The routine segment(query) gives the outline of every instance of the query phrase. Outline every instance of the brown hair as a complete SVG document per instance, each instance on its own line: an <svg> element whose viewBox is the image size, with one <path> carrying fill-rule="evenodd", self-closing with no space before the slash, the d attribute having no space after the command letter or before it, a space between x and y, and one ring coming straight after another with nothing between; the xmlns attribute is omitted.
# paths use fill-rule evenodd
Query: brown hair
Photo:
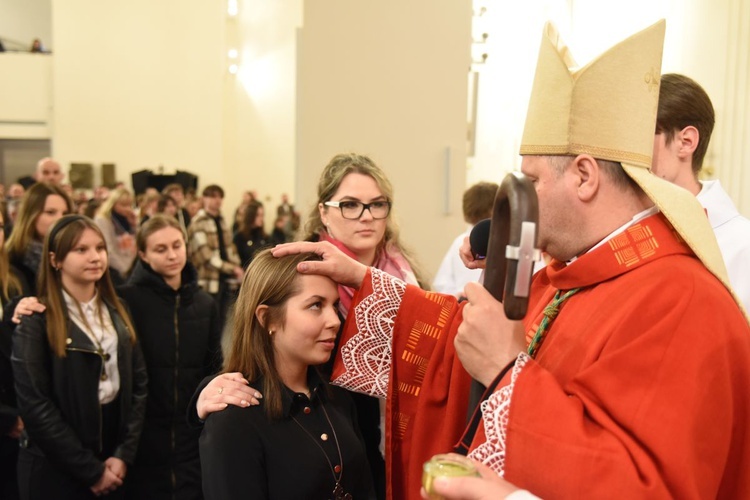
<svg viewBox="0 0 750 500"><path fill-rule="evenodd" d="M66 340L68 336L68 319L67 308L62 295L63 286L60 274L52 265L50 253L54 253L56 261L62 262L78 242L86 229L90 229L97 233L104 243L105 240L101 231L94 221L82 215L67 215L56 222L45 239L39 277L38 294L40 302L46 306L47 332L48 340L53 353L59 357L66 357ZM98 304L100 308L108 305L114 308L126 325L132 342L135 342L135 331L127 311L118 298L112 284L108 267L106 267L102 277L96 284Z"/></svg>
<svg viewBox="0 0 750 500"><path fill-rule="evenodd" d="M175 200L170 195L164 194L160 194L157 205L157 209L156 213L165 213L166 207L171 203L175 208L179 212L180 208Z"/></svg>
<svg viewBox="0 0 750 500"><path fill-rule="evenodd" d="M178 191L184 194L184 189L182 185L178 183L171 183L167 185L162 189L162 194L167 195L171 195L172 192Z"/></svg>
<svg viewBox="0 0 750 500"><path fill-rule="evenodd" d="M298 279L297 264L304 261L321 260L321 257L313 253L296 254L275 258L269 249L258 253L251 262L245 274L235 306L231 349L223 368L224 372L242 372L251 383L263 376L263 391L266 414L271 418L279 418L282 413L282 405L283 383L275 364L275 356L272 339L267 325L276 324L284 324L286 320L286 304L289 299L300 292ZM268 308L263 325L256 315L256 310L259 305L266 305Z"/></svg>
<svg viewBox="0 0 750 500"><path fill-rule="evenodd" d="M37 239L35 226L38 216L43 212L47 197L54 195L62 197L66 204L68 213L73 213L73 204L66 192L56 185L44 183L36 183L27 190L22 200L12 232L5 245L8 256L11 261L21 260L32 240Z"/></svg>
<svg viewBox="0 0 750 500"><path fill-rule="evenodd" d="M224 190L218 185L213 184L204 188L202 195L204 197L215 197L213 196L218 195L223 199L225 195Z"/></svg>
<svg viewBox="0 0 750 500"><path fill-rule="evenodd" d="M667 146L674 139L675 133L689 126L693 126L699 131L699 141L692 158L692 171L697 176L702 167L715 123L715 113L709 96L699 84L686 76L678 74L664 74L661 78L656 126L656 133L664 133Z"/></svg>
<svg viewBox="0 0 750 500"><path fill-rule="evenodd" d="M468 223L473 225L484 219L491 217L494 204L494 200L499 187L496 183L484 182L479 182L466 190L463 195L463 210L464 220Z"/></svg>
<svg viewBox="0 0 750 500"><path fill-rule="evenodd" d="M180 224L174 217L164 214L155 214L142 224L136 235L136 245L138 250L142 253L146 251L147 243L149 237L156 232L162 229L170 227L178 230L182 235L184 240L186 241L186 236Z"/></svg>
<svg viewBox="0 0 750 500"><path fill-rule="evenodd" d="M258 227L254 225L259 209L263 208L263 204L256 200L252 200L247 205L244 210L243 216L240 222L239 232L246 238L251 238L254 230L259 229L262 235L266 235L263 226Z"/></svg>
<svg viewBox="0 0 750 500"><path fill-rule="evenodd" d="M325 167L320 177L318 187L318 201L312 209L304 226L304 240L315 240L325 228L317 205L330 201L345 177L352 173L367 175L374 180L384 197L389 201L393 202L393 187L385 172L368 157L354 153L347 153L334 156ZM386 227L383 239L378 246L376 254L394 248L401 252L411 267L418 281L423 288L428 288L428 283L418 266L410 250L404 247L400 240L399 229L392 211L386 220Z"/></svg>

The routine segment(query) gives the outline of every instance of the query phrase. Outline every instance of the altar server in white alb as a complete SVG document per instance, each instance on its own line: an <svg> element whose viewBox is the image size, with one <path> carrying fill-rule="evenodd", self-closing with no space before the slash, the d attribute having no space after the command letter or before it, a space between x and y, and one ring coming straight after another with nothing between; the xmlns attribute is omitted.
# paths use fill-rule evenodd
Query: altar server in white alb
<svg viewBox="0 0 750 500"><path fill-rule="evenodd" d="M750 220L742 216L718 180L699 181L698 177L702 169L715 121L714 109L707 93L697 82L683 75L666 73L662 78L660 89L652 172L665 179L688 190L695 195L706 211L715 234L733 287L747 311L750 311Z"/></svg>

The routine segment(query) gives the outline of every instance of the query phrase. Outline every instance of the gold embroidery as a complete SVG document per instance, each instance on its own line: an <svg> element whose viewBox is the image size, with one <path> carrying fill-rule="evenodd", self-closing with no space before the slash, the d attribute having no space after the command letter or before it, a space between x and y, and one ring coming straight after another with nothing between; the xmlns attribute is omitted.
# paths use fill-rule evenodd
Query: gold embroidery
<svg viewBox="0 0 750 500"><path fill-rule="evenodd" d="M433 292L426 292L425 297L429 300L435 303L441 307L436 323L438 328L444 328L447 324L451 308L448 304L447 298L443 295L438 294Z"/></svg>
<svg viewBox="0 0 750 500"><path fill-rule="evenodd" d="M408 351L403 351L401 358L406 362L417 366L417 370L414 376L414 382L421 387L428 364L428 358L423 357Z"/></svg>
<svg viewBox="0 0 750 500"><path fill-rule="evenodd" d="M436 339L440 337L442 330L436 327L417 320L412 327L405 345L406 349L415 350L422 334Z"/></svg>
<svg viewBox="0 0 750 500"><path fill-rule="evenodd" d="M649 226L641 224L636 224L621 234L611 239L609 245L613 251L618 264L629 267L637 263L641 260L654 256L659 246L658 242Z"/></svg>
<svg viewBox="0 0 750 500"><path fill-rule="evenodd" d="M396 412L394 419L393 434L393 440L402 440L405 434L410 418L409 416L405 414L400 412Z"/></svg>
<svg viewBox="0 0 750 500"><path fill-rule="evenodd" d="M644 76L644 80L648 87L649 92L653 92L654 90L658 90L660 81L660 77L658 72L653 68L651 68L650 72Z"/></svg>
<svg viewBox="0 0 750 500"><path fill-rule="evenodd" d="M405 393L413 396L418 397L420 391L420 387L414 384L410 384L402 381L398 383L398 388L399 392Z"/></svg>

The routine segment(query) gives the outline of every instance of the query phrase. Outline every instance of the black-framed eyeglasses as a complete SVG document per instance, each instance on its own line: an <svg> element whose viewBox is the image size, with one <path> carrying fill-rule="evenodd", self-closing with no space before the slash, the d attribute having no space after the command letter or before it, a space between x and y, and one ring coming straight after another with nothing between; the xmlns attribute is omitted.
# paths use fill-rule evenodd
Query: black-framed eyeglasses
<svg viewBox="0 0 750 500"><path fill-rule="evenodd" d="M363 214L365 210L369 210L372 217L377 220L387 218L390 212L391 206L391 202L385 200L368 203L364 203L352 200L347 200L343 201L328 201L323 204L326 206L339 208L343 218L353 220L359 219Z"/></svg>

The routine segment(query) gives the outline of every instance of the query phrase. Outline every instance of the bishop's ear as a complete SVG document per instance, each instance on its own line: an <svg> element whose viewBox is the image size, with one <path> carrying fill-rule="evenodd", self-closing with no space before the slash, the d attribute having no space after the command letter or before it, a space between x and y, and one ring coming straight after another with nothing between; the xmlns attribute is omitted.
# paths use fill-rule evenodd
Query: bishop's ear
<svg viewBox="0 0 750 500"><path fill-rule="evenodd" d="M598 193L600 179L602 174L601 170L602 166L592 156L585 154L577 156L573 162L574 171L577 178L577 182L576 191L577 195L581 201L589 201Z"/></svg>

